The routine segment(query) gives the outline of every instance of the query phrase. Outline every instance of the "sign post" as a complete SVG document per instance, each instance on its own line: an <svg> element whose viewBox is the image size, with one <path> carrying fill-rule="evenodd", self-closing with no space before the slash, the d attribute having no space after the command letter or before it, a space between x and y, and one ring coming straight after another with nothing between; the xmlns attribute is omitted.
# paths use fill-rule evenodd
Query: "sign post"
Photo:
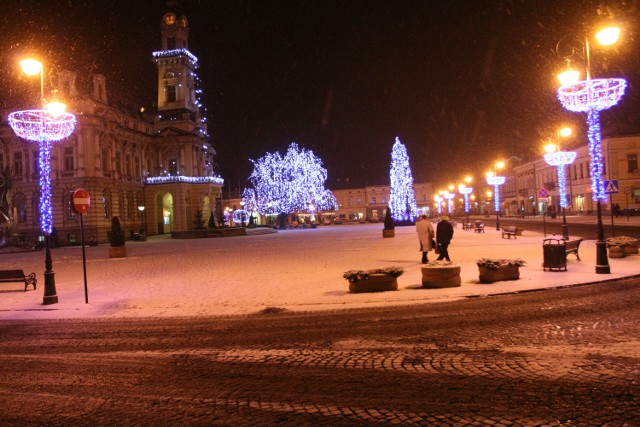
<svg viewBox="0 0 640 427"><path fill-rule="evenodd" d="M612 237L615 237L614 220L614 212L612 201L612 194L615 194L619 192L618 180L604 180L603 185L605 190L604 192L609 195L609 203L611 215L612 233Z"/></svg>
<svg viewBox="0 0 640 427"><path fill-rule="evenodd" d="M86 260L84 236L84 231L83 216L88 210L90 206L90 195L85 189L76 189L72 196L72 205L74 209L80 216L81 236L81 240L83 264L85 299L85 303L88 303L88 293L86 269Z"/></svg>

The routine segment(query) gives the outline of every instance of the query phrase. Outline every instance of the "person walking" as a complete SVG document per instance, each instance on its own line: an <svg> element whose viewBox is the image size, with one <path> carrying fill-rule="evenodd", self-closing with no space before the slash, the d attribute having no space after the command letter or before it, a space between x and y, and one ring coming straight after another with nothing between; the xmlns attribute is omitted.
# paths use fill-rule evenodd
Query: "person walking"
<svg viewBox="0 0 640 427"><path fill-rule="evenodd" d="M436 231L436 236L437 242L440 252L440 254L437 260L441 260L446 259L447 261L451 261L448 252L448 247L453 237L454 230L452 225L447 219L443 219L437 224Z"/></svg>
<svg viewBox="0 0 640 427"><path fill-rule="evenodd" d="M435 236L434 229L431 223L427 219L427 215L422 215L420 219L416 223L416 230L420 244L420 250L422 253L421 263L425 264L428 262L428 258L427 253L435 248L432 243Z"/></svg>

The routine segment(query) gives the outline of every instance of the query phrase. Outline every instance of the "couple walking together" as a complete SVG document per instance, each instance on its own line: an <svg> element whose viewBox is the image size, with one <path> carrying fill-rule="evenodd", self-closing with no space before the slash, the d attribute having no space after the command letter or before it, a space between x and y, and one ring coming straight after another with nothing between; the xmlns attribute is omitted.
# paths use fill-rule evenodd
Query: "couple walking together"
<svg viewBox="0 0 640 427"><path fill-rule="evenodd" d="M448 220L443 219L438 222L435 233L432 225L425 215L422 215L420 219L416 222L416 230L420 243L420 250L422 253L422 258L421 262L424 264L428 262L427 253L436 248L433 246L437 245L437 249L436 253L440 254L437 260L444 260L451 261L448 252L448 247L453 237L453 226ZM437 241L433 241L435 237Z"/></svg>

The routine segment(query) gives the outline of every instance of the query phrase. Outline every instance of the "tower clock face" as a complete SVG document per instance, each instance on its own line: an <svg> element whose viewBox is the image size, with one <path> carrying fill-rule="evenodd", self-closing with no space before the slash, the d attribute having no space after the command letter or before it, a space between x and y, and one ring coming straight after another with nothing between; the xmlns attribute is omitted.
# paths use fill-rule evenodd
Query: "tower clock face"
<svg viewBox="0 0 640 427"><path fill-rule="evenodd" d="M175 23L176 17L174 14L167 14L166 16L165 14L164 20L165 24L169 25L173 25Z"/></svg>

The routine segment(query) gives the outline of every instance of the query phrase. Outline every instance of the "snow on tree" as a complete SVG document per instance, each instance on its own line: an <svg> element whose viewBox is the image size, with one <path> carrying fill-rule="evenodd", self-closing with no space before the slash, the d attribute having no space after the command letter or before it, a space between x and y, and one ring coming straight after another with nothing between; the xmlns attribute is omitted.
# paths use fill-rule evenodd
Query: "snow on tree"
<svg viewBox="0 0 640 427"><path fill-rule="evenodd" d="M390 197L389 204L392 216L395 221L414 220L417 209L414 193L413 184L413 179L406 148L397 136L392 149L391 158L390 181Z"/></svg>
<svg viewBox="0 0 640 427"><path fill-rule="evenodd" d="M327 177L327 170L322 166L322 162L312 151L301 148L295 143L291 143L285 156L281 156L279 152L267 153L258 160L250 160L254 165L254 169L249 178L254 187L255 194L254 198L257 210L263 214L271 214L290 213L301 210L309 210L309 206L313 205L316 210L333 210L337 205L335 198L331 192L323 187Z"/></svg>

